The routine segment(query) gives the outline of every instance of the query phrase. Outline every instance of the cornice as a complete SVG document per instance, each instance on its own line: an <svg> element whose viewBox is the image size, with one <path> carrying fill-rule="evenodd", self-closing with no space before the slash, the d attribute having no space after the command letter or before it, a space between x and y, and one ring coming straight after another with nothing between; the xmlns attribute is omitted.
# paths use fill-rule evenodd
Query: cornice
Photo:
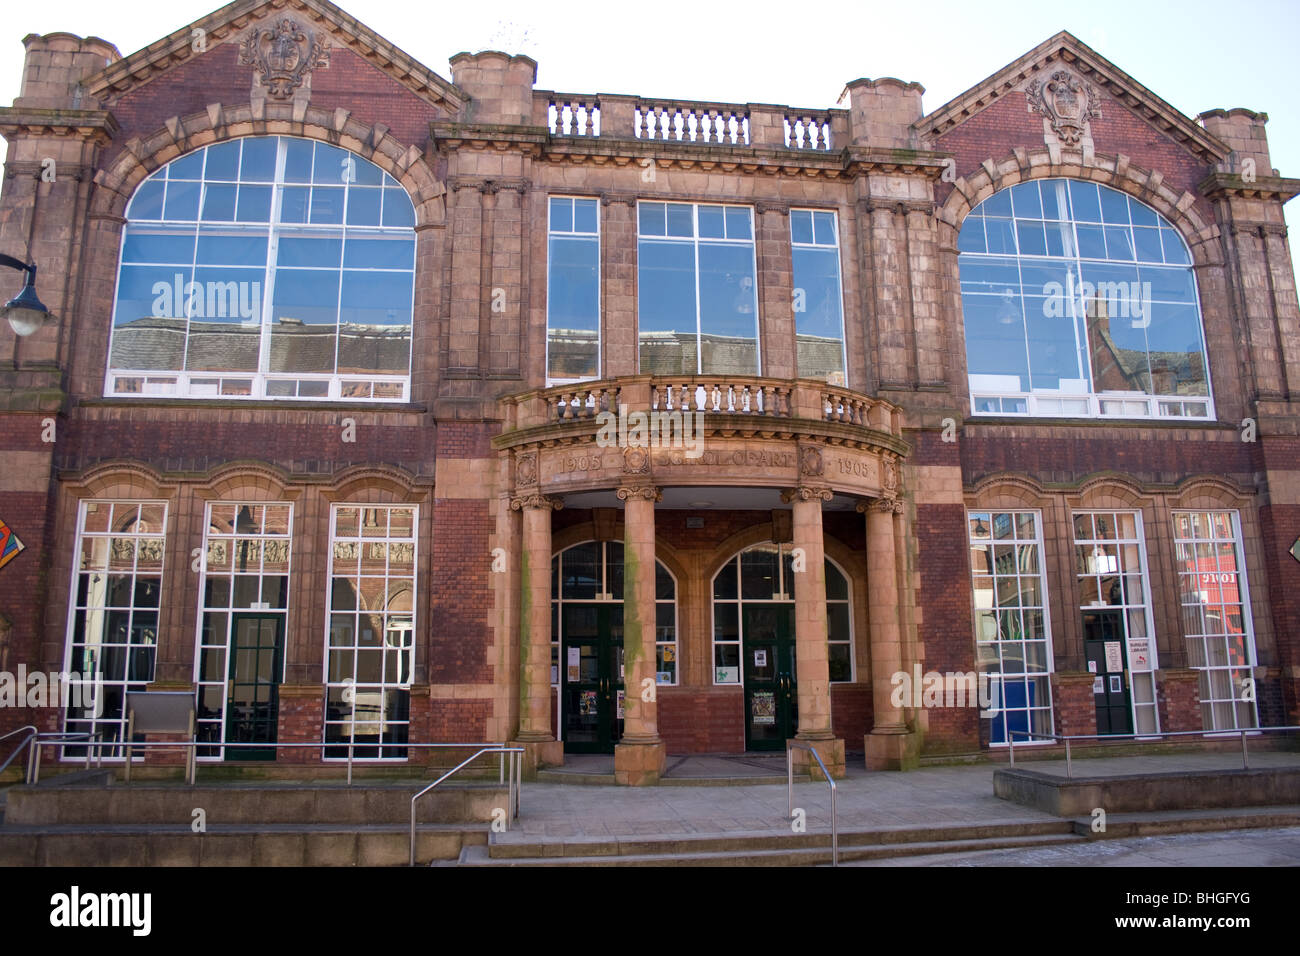
<svg viewBox="0 0 1300 956"><path fill-rule="evenodd" d="M28 107L0 107L0 134L11 141L16 138L41 137L78 138L104 145L110 142L119 131L119 124L112 113L106 110L45 109Z"/></svg>

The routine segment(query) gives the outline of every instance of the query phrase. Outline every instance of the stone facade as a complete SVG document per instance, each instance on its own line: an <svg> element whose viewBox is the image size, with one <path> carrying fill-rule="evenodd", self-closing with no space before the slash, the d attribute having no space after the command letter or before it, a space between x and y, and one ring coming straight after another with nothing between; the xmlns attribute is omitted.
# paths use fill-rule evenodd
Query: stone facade
<svg viewBox="0 0 1300 956"><path fill-rule="evenodd" d="M28 548L0 571L0 669L64 667L74 622L82 502L166 502L168 518L150 680L191 689L202 683L199 562L208 503L293 504L292 550L275 727L280 742L316 742L340 705L329 688L331 522L338 509L412 508L418 516L407 729L410 741L517 741L528 747L528 770L563 761L570 734L557 713L570 662L553 636L554 556L583 542L622 542L621 740L609 747L621 783L654 783L668 754L744 751L748 701L742 682L719 681L712 582L741 550L771 542L807 561L781 602L790 606L792 736L812 746L835 774L853 757L879 769L1000 747L977 708L898 703L897 674L977 670L969 512L1035 512L1040 518L1055 734L1096 732L1071 515L1104 510L1142 516L1156 714L1162 731L1203 729L1197 673L1185 639L1173 511L1233 512L1239 517L1259 721L1300 725L1300 565L1287 553L1300 530L1300 312L1281 205L1300 189L1270 166L1263 114L1232 108L1188 119L1069 34L1058 34L948 104L923 114L920 85L887 78L849 82L847 110L664 101L629 95L570 96L536 89L533 60L492 51L454 56L447 81L324 0L239 1L186 28L126 58L101 39L30 35L22 94L0 114L8 149L0 208L0 250L39 266L38 292L58 320L21 339L0 325L0 514ZM290 136L339 146L392 176L414 206L415 282L408 400L394 403L111 395L104 385L127 205L147 176L197 148L251 136ZM957 237L970 210L1002 189L1047 177L1097 182L1141 200L1175 227L1193 257L1213 395L1214 420L1019 418L974 414L967 382ZM760 374L672 376L638 366L638 202L735 203L752 208ZM599 380L547 386L548 197L595 199L599 218ZM790 210L828 210L838 221L845 363L842 383L800 377ZM599 441L597 415L620 410L684 410L701 417L704 454L608 447ZM850 679L832 679L824 558L846 577ZM656 566L675 581L672 683L656 678ZM0 731L29 722L57 729L61 713L0 709ZM319 751L283 751L284 763L320 762Z"/></svg>

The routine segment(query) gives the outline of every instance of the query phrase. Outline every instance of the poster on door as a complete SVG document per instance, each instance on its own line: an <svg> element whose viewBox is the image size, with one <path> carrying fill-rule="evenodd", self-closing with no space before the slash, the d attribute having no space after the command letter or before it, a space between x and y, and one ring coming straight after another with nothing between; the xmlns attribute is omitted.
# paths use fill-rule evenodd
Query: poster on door
<svg viewBox="0 0 1300 956"><path fill-rule="evenodd" d="M617 719L622 720L625 716L625 690L617 690L617 700L616 709Z"/></svg>
<svg viewBox="0 0 1300 956"><path fill-rule="evenodd" d="M775 692L754 692L751 701L751 723L755 725L775 725Z"/></svg>
<svg viewBox="0 0 1300 956"><path fill-rule="evenodd" d="M753 652L754 668L765 668L767 665L767 649L755 649Z"/></svg>
<svg viewBox="0 0 1300 956"><path fill-rule="evenodd" d="M1107 672L1118 672L1124 669L1121 643L1117 641L1105 641L1104 646L1105 668Z"/></svg>
<svg viewBox="0 0 1300 956"><path fill-rule="evenodd" d="M579 706L578 711L581 716L595 716L597 713L597 695L596 691L581 691L578 702Z"/></svg>
<svg viewBox="0 0 1300 956"><path fill-rule="evenodd" d="M567 668L567 682L578 682L580 679L580 648L576 647L568 647Z"/></svg>

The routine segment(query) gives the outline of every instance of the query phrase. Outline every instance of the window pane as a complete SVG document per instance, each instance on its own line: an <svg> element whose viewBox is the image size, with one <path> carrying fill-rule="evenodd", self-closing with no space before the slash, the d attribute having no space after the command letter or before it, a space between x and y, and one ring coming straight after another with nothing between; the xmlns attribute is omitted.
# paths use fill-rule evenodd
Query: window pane
<svg viewBox="0 0 1300 956"><path fill-rule="evenodd" d="M705 372L755 374L758 370L757 339L757 303L754 276L753 250L751 246L700 242L698 247L699 267L700 338L701 370Z"/></svg>
<svg viewBox="0 0 1300 956"><path fill-rule="evenodd" d="M655 240L643 240L639 244L638 263L640 366L642 374L695 374L698 369L698 350L696 316L695 248L690 244Z"/></svg>
<svg viewBox="0 0 1300 956"><path fill-rule="evenodd" d="M599 244L595 238L557 237L550 240L550 267L547 290L548 326L548 376L563 379L594 377L599 373Z"/></svg>

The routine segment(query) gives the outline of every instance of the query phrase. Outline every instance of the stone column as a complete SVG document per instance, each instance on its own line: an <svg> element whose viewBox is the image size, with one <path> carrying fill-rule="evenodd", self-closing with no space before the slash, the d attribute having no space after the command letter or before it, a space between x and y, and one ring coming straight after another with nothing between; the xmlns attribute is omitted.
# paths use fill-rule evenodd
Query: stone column
<svg viewBox="0 0 1300 956"><path fill-rule="evenodd" d="M625 696L624 736L615 748L615 777L618 784L637 786L657 783L664 769L665 749L657 731L655 560L655 503L662 497L659 489L650 485L621 486L616 494L624 502L624 674Z"/></svg>
<svg viewBox="0 0 1300 956"><path fill-rule="evenodd" d="M805 485L783 492L782 499L793 504L792 526L794 547L796 670L799 716L799 728L795 738L813 745L833 777L843 776L845 766L844 741L835 737L832 731L829 673L822 504L833 496L828 488ZM820 769L807 751L795 750L795 763L816 779L821 779Z"/></svg>
<svg viewBox="0 0 1300 956"><path fill-rule="evenodd" d="M562 507L562 500L535 492L512 499L510 508L523 511L523 524L521 560L520 629L519 731L513 744L525 747L524 769L532 777L540 766L563 764L563 745L552 734L550 665L551 661L551 512Z"/></svg>
<svg viewBox="0 0 1300 956"><path fill-rule="evenodd" d="M871 671L873 695L873 729L864 739L867 769L909 769L916 766L918 743L915 734L908 729L903 709L893 703L893 675L903 670L903 651L899 612L898 564L894 524L896 515L901 515L904 507L900 499L879 498L859 505L857 510L866 512Z"/></svg>

